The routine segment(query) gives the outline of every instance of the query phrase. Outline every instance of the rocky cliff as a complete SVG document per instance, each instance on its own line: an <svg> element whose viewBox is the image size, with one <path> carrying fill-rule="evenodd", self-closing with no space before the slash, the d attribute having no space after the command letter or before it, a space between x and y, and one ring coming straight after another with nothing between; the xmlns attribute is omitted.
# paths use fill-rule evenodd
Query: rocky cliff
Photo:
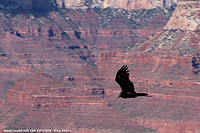
<svg viewBox="0 0 200 133"><path fill-rule="evenodd" d="M144 1L138 0L140 1L136 0L75 0L77 1L71 0L25 0L2 0L0 3L0 8L3 9L12 11L27 10L34 11L45 12L58 8L60 9L65 8L81 9L94 8L109 8L107 7L114 8L120 8L128 10L147 9L152 9L157 7L166 8L174 8L174 6L176 6L178 2L177 0L142 0Z"/></svg>
<svg viewBox="0 0 200 133"><path fill-rule="evenodd" d="M16 129L21 129L21 127L28 129L44 129L44 127L53 130L62 130L72 130L73 132L80 131L88 130L91 132L115 132L130 131L134 132L138 131L143 132L155 132L155 130L141 126L141 125L126 117L121 115L121 112L117 111L114 109L108 106L108 101L105 99L104 94L101 89L90 87L83 89L76 85L72 85L56 81L50 75L42 73L35 73L37 74L32 74L25 77L21 78L15 82L15 88L8 91L8 97L6 103L1 103L1 115L0 122L4 129L11 129L12 126ZM74 80L70 79L67 81L71 82ZM43 123L42 125L39 123Z"/></svg>
<svg viewBox="0 0 200 133"><path fill-rule="evenodd" d="M168 23L167 24L165 28L166 29L168 30L173 29L179 29L184 30L199 31L200 29L200 14L199 16L200 9L198 1L189 1L185 2L179 2L179 5L177 6L175 11L172 17Z"/></svg>
<svg viewBox="0 0 200 133"><path fill-rule="evenodd" d="M141 101L136 104L131 103L131 101L128 105L124 103L128 101L122 101L116 106L115 104L111 103L114 107L130 116L131 114L134 118L139 115L144 118L143 123L147 122L148 127L152 127L158 124L152 123L147 119L151 119L151 117L157 117L157 119L161 119L167 127L168 125L165 120L173 119L173 121L191 121L188 123L182 123L181 125L193 123L190 127L184 129L180 127L174 128L171 125L172 132L184 132L188 131L195 132L199 130L199 123L199 118L195 119L199 114L197 108L199 108L198 100L199 94L199 57L200 43L199 24L198 19L199 15L197 15L199 12L199 5L196 1L194 2L190 2L180 2L166 26L165 29L159 32L152 36L143 43L137 44L130 48L126 52L118 54L122 57L121 61L126 64L130 63L134 70L135 71L133 80L138 87L138 91L141 85L142 90L148 89L146 91L152 92L152 96L159 99L159 105L156 105L148 107L148 105L157 103L153 100L157 99L148 99L148 102L145 102L146 99ZM106 58L115 62L119 62L113 57L111 56ZM167 128L165 132L170 132ZM158 127L153 129L160 129ZM175 100L172 102L169 100ZM146 105L145 107L141 105ZM196 116L192 118L191 116ZM194 20L195 14L196 16ZM197 125L195 124L197 121Z"/></svg>
<svg viewBox="0 0 200 133"><path fill-rule="evenodd" d="M1 67L0 71L3 78L1 82L4 92L1 97L6 96L6 90L13 85L13 81L25 74L35 72L44 72L50 74L58 80L62 80L66 76L72 75L84 65L95 65L95 63L98 59L99 55L104 51L108 51L114 48L131 46L131 44L144 41L150 35L155 33L163 28L169 19L172 9L167 14L162 8L157 8L150 10L143 10L131 11L119 9L113 9L109 8L103 9L95 9L81 10L64 9L47 13L49 14L41 13L33 14L30 12L19 13L13 14L9 12L4 12L7 10L2 10L0 18L0 23L1 27L0 34L0 53Z"/></svg>
<svg viewBox="0 0 200 133"><path fill-rule="evenodd" d="M177 0L170 1L168 0L145 0L141 1L131 0L96 0L80 0L76 1L66 0L56 0L57 4L59 8L82 8L93 7L91 8L98 7L105 8L109 7L114 8L122 8L128 10L146 9L152 9L158 7L164 8L166 7L170 8L176 4L177 4Z"/></svg>
<svg viewBox="0 0 200 133"><path fill-rule="evenodd" d="M169 21L165 27L165 30L162 31L154 35L148 40L140 45L137 46L133 48L133 50L138 51L143 51L147 53L152 53L159 54L164 55L162 54L167 54L168 56L173 55L177 55L177 54L181 56L194 57L199 54L199 48L200 50L199 44L200 40L199 33L200 20L199 16L200 6L198 2L196 1L187 1L185 2L180 2Z"/></svg>

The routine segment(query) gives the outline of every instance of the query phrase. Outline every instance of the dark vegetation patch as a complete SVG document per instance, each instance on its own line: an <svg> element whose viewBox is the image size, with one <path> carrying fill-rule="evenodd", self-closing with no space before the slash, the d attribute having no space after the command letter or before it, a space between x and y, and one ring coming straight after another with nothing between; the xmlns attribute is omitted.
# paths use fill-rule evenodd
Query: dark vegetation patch
<svg viewBox="0 0 200 133"><path fill-rule="evenodd" d="M52 29L49 29L48 34L49 37L51 37L55 35Z"/></svg>
<svg viewBox="0 0 200 133"><path fill-rule="evenodd" d="M20 64L16 61L12 61L11 64L13 66L19 66Z"/></svg>
<svg viewBox="0 0 200 133"><path fill-rule="evenodd" d="M78 46L69 46L69 49L80 49L80 47Z"/></svg>
<svg viewBox="0 0 200 133"><path fill-rule="evenodd" d="M8 80L7 83L10 85L14 85L16 83L12 80Z"/></svg>
<svg viewBox="0 0 200 133"><path fill-rule="evenodd" d="M193 74L195 75L199 74L200 70L200 54L196 54L196 56L194 57L192 57L192 61L191 64L192 62Z"/></svg>
<svg viewBox="0 0 200 133"><path fill-rule="evenodd" d="M38 32L42 32L40 31L42 30L40 26L38 29Z"/></svg>
<svg viewBox="0 0 200 133"><path fill-rule="evenodd" d="M1 54L2 57L7 57L7 55L5 54Z"/></svg>
<svg viewBox="0 0 200 133"><path fill-rule="evenodd" d="M16 32L16 36L23 38L21 34L17 31Z"/></svg>
<svg viewBox="0 0 200 133"><path fill-rule="evenodd" d="M63 31L61 34L62 39L63 38L70 39L70 38L67 34L67 33Z"/></svg>
<svg viewBox="0 0 200 133"><path fill-rule="evenodd" d="M81 32L79 31L74 31L74 33L77 38L77 39L81 39Z"/></svg>

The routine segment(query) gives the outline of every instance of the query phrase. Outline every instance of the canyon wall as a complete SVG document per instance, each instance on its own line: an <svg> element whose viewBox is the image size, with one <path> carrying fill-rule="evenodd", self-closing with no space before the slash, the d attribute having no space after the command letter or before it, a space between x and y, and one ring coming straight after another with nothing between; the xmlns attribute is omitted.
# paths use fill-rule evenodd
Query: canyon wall
<svg viewBox="0 0 200 133"><path fill-rule="evenodd" d="M106 7L115 8L120 8L128 10L148 9L151 9L159 7L164 8L173 8L177 5L178 1L176 0L130 0L75 0L77 1L69 0L42 0L44 1L36 0L23 0L23 3L22 0L2 0L0 3L0 7L1 9L10 10L30 10L40 12L47 12L53 9L60 8L60 9L65 8L81 9L94 8L108 8Z"/></svg>
<svg viewBox="0 0 200 133"><path fill-rule="evenodd" d="M105 8L109 7L114 8L122 8L128 10L146 9L152 9L157 7L166 8L172 8L170 7L178 3L178 1L176 0L171 1L169 0L145 0L141 1L131 0L96 0L95 1L91 0L81 0L77 1L65 0L56 0L57 3L59 8L64 8L62 7L69 8L83 8L87 6L92 7L98 7Z"/></svg>
<svg viewBox="0 0 200 133"><path fill-rule="evenodd" d="M83 89L73 83L70 84L71 80L68 79L68 81L62 82L55 81L50 75L42 73L35 73L21 78L15 82L15 87L8 91L8 95L7 102L0 103L0 105L3 105L0 111L0 124L8 129L11 127L20 128L22 127L28 129L31 127L31 129L45 128L52 129L52 127L55 129L63 129L63 127L72 130L73 132L85 130L90 130L90 132L94 132L91 130L107 132L138 131L147 132L151 131L154 132L155 130L148 128L146 128L133 121L122 116L120 112L108 106L108 101L105 99L104 94L101 89L87 87L85 93ZM108 121L107 117L111 118ZM123 127L119 126L123 124ZM14 121L17 119L17 122Z"/></svg>
<svg viewBox="0 0 200 133"><path fill-rule="evenodd" d="M191 58L185 57L161 57L150 55L128 54L121 51L112 51L101 55L99 62L97 67L93 66L85 66L79 70L78 70L76 74L70 77L66 77L63 81L59 82L54 80L53 77L47 74L41 73L32 74L18 79L15 83L15 88L8 91L8 98L6 103L4 102L2 107L7 106L4 104L14 104L15 110L17 112L21 115L16 109L20 109L24 110L28 107L29 108L28 115L17 123L15 127L40 127L37 123L46 122L42 119L50 119L59 118L57 122L55 119L53 127L65 127L73 128L74 132L80 123L81 127L90 128L91 126L96 128L96 130L101 129L108 130L109 128L111 132L119 132L122 130L142 130L135 127L130 128L128 125L134 122L138 123L140 126L150 128L147 132L156 130L160 132L169 132L169 127L171 132L177 131L175 132L195 131L199 130L199 110L198 108L199 96L198 92L199 84L196 78L199 77L192 74ZM121 99L115 100L120 92L120 88L114 80L116 71L120 68L123 63L128 65L130 70L130 78L134 83L137 92L147 92L153 97L130 99ZM105 120L108 116L112 121L112 126L106 123L109 127L101 127L105 124ZM183 71L173 71L179 63L180 64L179 68ZM9 123L5 121L5 125L10 126L14 124L13 120ZM119 120L123 122L124 126L119 128ZM86 121L90 121L85 126L82 122ZM120 114L127 114L128 119ZM72 123L74 124L69 127L68 123ZM67 122L61 118L65 118L69 121ZM191 79L184 79L189 76ZM93 122L95 116L95 125ZM79 120L81 116L82 121ZM59 126L57 124L59 120Z"/></svg>
<svg viewBox="0 0 200 133"><path fill-rule="evenodd" d="M173 15L167 24L165 28L166 30L175 29L187 30L196 31L200 30L200 17L199 13L200 9L198 1L187 1L185 5L185 2L179 2L179 3L175 10Z"/></svg>
<svg viewBox="0 0 200 133"><path fill-rule="evenodd" d="M13 86L14 81L24 75L36 72L44 72L50 74L58 80L61 80L68 76L74 75L77 70L86 65L95 65L95 63L98 59L101 53L120 47L126 47L136 43L141 42L148 38L150 35L155 33L163 28L169 19L172 10L171 9L167 15L163 9L157 8L150 10L143 10L133 11L114 9L106 8L108 9L68 10L64 9L56 12L51 12L48 14L36 15L28 12L10 15L10 12L0 13L0 39L0 72L3 78L1 78L1 84L3 92L0 96L6 98L6 91Z"/></svg>

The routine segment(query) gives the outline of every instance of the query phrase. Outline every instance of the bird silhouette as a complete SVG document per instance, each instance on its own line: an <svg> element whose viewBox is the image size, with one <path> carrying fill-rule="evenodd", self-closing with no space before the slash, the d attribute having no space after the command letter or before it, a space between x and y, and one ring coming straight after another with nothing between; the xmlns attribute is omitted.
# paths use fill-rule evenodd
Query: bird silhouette
<svg viewBox="0 0 200 133"><path fill-rule="evenodd" d="M119 97L126 98L134 98L138 96L150 96L146 93L136 93L135 91L134 84L130 81L129 76L130 75L129 72L127 65L123 65L118 71L116 75L115 81L119 84L122 90L123 91L119 94L118 99Z"/></svg>

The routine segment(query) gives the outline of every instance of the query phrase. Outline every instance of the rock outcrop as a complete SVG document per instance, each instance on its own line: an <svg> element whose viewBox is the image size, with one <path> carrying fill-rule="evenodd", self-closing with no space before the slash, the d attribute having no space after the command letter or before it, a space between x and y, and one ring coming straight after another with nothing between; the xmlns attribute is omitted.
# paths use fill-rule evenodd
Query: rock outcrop
<svg viewBox="0 0 200 133"><path fill-rule="evenodd" d="M136 46L136 48L132 48L136 51L143 51L147 53L163 54L172 55L188 56L192 57L197 55L199 52L200 46L199 48L200 36L199 28L200 26L200 16L199 18L200 4L196 1L186 1L184 2L180 2L166 26L164 30L150 37L150 39L145 41L143 44Z"/></svg>
<svg viewBox="0 0 200 133"><path fill-rule="evenodd" d="M79 0L75 1L67 0L56 0L57 4L59 8L82 8L93 7L91 8L98 7L105 8L109 7L114 8L122 8L128 10L146 9L152 9L157 7L166 8L170 8L179 2L176 0L171 1L169 0L134 0L99 0Z"/></svg>
<svg viewBox="0 0 200 133"><path fill-rule="evenodd" d="M109 8L107 7L114 8L120 8L128 10L148 9L151 9L159 7L164 9L165 8L171 8L175 7L178 2L177 0L130 0L83 0L75 0L77 1L71 0L42 0L44 1L36 0L2 0L0 3L0 8L6 10L12 11L12 10L16 11L19 10L23 11L26 10L40 12L47 12L57 8L60 9L69 8L78 9L97 8Z"/></svg>
<svg viewBox="0 0 200 133"><path fill-rule="evenodd" d="M131 44L144 41L150 35L155 33L163 28L169 19L169 14L165 14L163 10L159 8L148 10L131 11L107 8L108 9L90 9L85 11L83 10L61 10L57 12L52 12L45 16L38 16L34 14L27 14L27 12L13 16L8 13L1 13L0 20L1 29L0 32L1 37L0 44L1 75L6 75L1 79L6 81L16 79L25 74L35 72L42 72L49 73L58 80L62 80L66 76L72 75L84 65L95 65L96 60L98 60L98 56L104 51L111 50L114 48L131 46ZM12 77L12 79L8 79L8 77Z"/></svg>
<svg viewBox="0 0 200 133"><path fill-rule="evenodd" d="M166 30L179 29L183 30L198 31L200 30L200 14L199 16L200 9L199 2L197 1L182 1L184 2L179 2L178 6L177 6L175 11L174 11L173 15L170 19L165 28Z"/></svg>
<svg viewBox="0 0 200 133"><path fill-rule="evenodd" d="M103 97L104 93L98 93L103 91L101 89L95 88L91 88L87 87L85 91L78 88L76 88L81 86L76 86L59 82L54 80L50 75L42 73L35 73L37 74L32 74L17 80L15 84L15 88L8 91L8 95L7 102L2 102L0 109L1 114L0 121L1 125L6 129L11 129L13 126L15 129L23 127L29 130L33 129L34 130L47 128L51 130L57 129L58 130L65 128L65 130L80 131L85 129L89 129L99 131L109 131L114 132L129 131L154 132L155 130L148 128L146 128L120 114L120 112L108 106L108 101ZM38 123L43 123L42 125Z"/></svg>
<svg viewBox="0 0 200 133"><path fill-rule="evenodd" d="M106 91L106 93L111 95L121 92L114 89L118 86L114 84L114 80L115 72L124 64L128 64L130 70L132 69L130 76L138 91L145 92L149 92L155 99L138 99L137 103L132 103L132 100L121 101L116 105L114 101L110 101L111 106L125 113L134 119L138 116L143 119L137 120L151 128L156 125L153 129L164 132L168 132L170 131L166 128L159 129L159 124L151 123L153 117L160 120L168 127L168 121L171 121L170 124L174 123L174 126L171 126L172 132L181 131L185 132L189 131L194 132L199 129L199 114L197 108L199 108L198 99L199 101L199 64L200 36L198 28L194 29L188 25L184 27L179 26L168 28L173 21L177 21L185 17L179 15L178 19L173 18L178 12L176 10L167 25L165 29L149 37L149 39L139 44L139 43L122 52L116 50L111 52L105 52L101 55L98 63L99 73L105 73L101 75L107 75L105 79L100 81L105 85L112 89ZM193 6L192 10L188 10L188 14L199 14L199 5L195 2L181 2L177 9L182 10L186 9L183 7ZM186 128L176 127L176 126L189 124L190 122L192 128L188 127ZM181 121L186 121L189 123L178 123ZM187 19L191 18L192 20L187 21L193 21L193 17L187 17ZM103 78L99 74L99 79ZM112 65L112 69L108 68ZM105 71L109 69L109 72ZM190 107L187 107L189 103Z"/></svg>

